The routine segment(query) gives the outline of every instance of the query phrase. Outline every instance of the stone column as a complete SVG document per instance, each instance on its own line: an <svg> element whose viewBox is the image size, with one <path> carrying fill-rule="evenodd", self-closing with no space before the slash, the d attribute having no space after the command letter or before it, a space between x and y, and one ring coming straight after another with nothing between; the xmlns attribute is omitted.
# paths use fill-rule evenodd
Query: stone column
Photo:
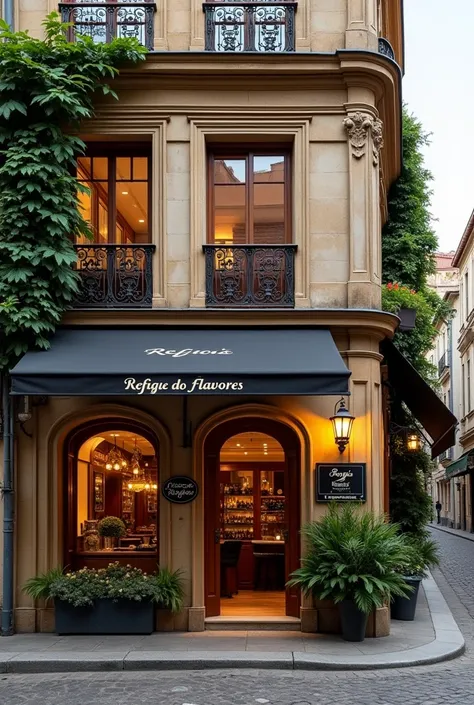
<svg viewBox="0 0 474 705"><path fill-rule="evenodd" d="M348 114L343 123L348 136L349 169L350 245L350 263L348 289L348 308L380 308L381 260L381 235L379 181L379 152L383 145L382 124L374 111L354 109L346 105Z"/></svg>
<svg viewBox="0 0 474 705"><path fill-rule="evenodd" d="M378 52L377 0L348 0L348 22L346 32L346 49L370 49Z"/></svg>

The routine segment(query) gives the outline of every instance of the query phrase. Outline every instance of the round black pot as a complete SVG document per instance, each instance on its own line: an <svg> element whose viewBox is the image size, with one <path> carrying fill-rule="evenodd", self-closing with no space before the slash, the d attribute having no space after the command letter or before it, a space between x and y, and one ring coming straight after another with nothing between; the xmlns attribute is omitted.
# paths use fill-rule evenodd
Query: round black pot
<svg viewBox="0 0 474 705"><path fill-rule="evenodd" d="M415 617L419 587L421 582L421 578L415 577L405 577L404 579L406 583L415 589L406 597L400 597L398 596L393 599L391 606L391 618L394 619L404 621L413 621Z"/></svg>
<svg viewBox="0 0 474 705"><path fill-rule="evenodd" d="M347 641L354 642L362 642L365 637L366 628L368 615L357 608L355 602L351 600L345 600L339 603L339 608L342 632L342 638Z"/></svg>

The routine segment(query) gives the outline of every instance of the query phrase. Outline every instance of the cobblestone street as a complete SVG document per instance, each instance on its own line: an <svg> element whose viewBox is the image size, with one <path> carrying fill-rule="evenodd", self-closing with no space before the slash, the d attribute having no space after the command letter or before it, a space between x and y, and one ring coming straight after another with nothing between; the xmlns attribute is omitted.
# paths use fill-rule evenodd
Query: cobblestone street
<svg viewBox="0 0 474 705"><path fill-rule="evenodd" d="M466 638L467 654L456 661L425 667L384 671L327 673L323 672L232 671L100 673L36 675L6 675L0 677L0 704L5 705L136 705L143 703L162 705L409 705L474 705L474 691L472 646L474 642L474 542L433 529L433 534L440 544L442 555L441 571L436 571L436 578L451 609Z"/></svg>

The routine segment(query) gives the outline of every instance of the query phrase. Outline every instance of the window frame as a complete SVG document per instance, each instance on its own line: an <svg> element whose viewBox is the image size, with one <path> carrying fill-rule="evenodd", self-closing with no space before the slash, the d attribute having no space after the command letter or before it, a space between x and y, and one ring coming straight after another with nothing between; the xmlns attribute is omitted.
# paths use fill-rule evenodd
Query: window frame
<svg viewBox="0 0 474 705"><path fill-rule="evenodd" d="M107 183L107 242L94 241L86 244L107 244L120 246L125 245L138 244L143 245L152 243L152 227L153 219L152 196L152 146L148 143L138 142L119 144L115 142L109 143L88 143L83 158L104 158L108 159L107 170L107 180L95 182L98 184ZM117 158L134 158L147 157L148 161L147 176L147 207L148 229L148 239L146 243L137 243L117 242L116 229L118 224L123 227L126 236L126 230L123 217L117 218L116 177L116 166ZM98 225L99 198L91 199L91 210L97 211L94 216ZM93 179L88 182L77 179L79 183L94 183ZM77 172L80 167L79 162L76 167L76 179ZM138 183L145 180L134 180ZM91 195L95 192L91 189Z"/></svg>
<svg viewBox="0 0 474 705"><path fill-rule="evenodd" d="M274 143L263 146L257 145L238 146L234 145L220 146L209 146L207 154L207 187L206 191L207 201L206 215L207 219L207 244L220 245L215 241L214 234L215 202L215 185L214 172L214 166L216 159L246 159L245 203L245 220L246 242L237 244L221 244L225 247L244 247L248 245L258 246L254 241L254 195L255 182L253 178L253 172L250 168L250 160L255 157L266 156L283 156L284 160L283 178L284 194L284 243L266 243L260 246L282 246L293 243L292 202L293 185L292 178L292 149L286 144Z"/></svg>

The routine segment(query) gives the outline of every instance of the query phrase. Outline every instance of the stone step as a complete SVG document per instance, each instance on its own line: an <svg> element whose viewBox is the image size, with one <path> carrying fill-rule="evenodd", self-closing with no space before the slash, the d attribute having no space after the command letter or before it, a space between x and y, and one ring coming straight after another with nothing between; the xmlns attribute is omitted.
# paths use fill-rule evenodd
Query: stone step
<svg viewBox="0 0 474 705"><path fill-rule="evenodd" d="M230 617L216 616L218 617L210 617L205 619L205 626L206 630L233 631L300 631L301 625L301 620L294 617Z"/></svg>

